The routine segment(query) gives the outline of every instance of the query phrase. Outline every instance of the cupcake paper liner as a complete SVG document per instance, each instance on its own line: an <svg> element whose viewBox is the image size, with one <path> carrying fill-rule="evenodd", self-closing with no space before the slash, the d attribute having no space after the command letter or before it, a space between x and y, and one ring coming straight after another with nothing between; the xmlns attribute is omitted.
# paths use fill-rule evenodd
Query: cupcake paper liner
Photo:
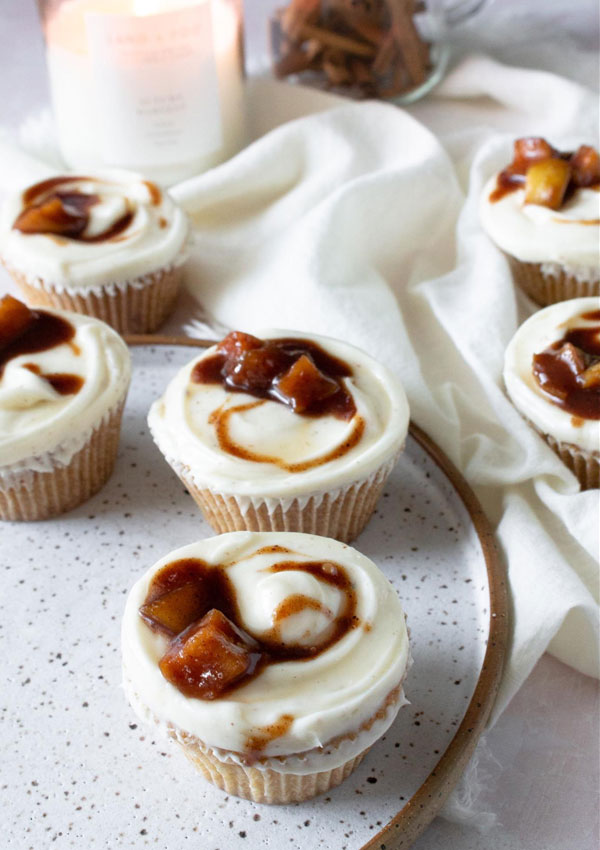
<svg viewBox="0 0 600 850"><path fill-rule="evenodd" d="M390 726L402 705L406 704L402 683L410 666L410 662L399 685L391 691L378 711L355 732L341 735L321 748L297 754L262 758L254 764L245 762L235 753L210 747L198 738L158 719L148 707L142 703L129 678L124 671L124 688L128 699L137 714L144 722L154 724L164 734L179 745L186 756L205 779L225 792L257 803L284 804L305 801L340 784L356 769L375 742ZM297 768L303 757L308 767ZM328 761L332 763L331 769L323 769Z"/></svg>
<svg viewBox="0 0 600 850"><path fill-rule="evenodd" d="M545 306L562 301L583 297L596 296L600 295L600 279L586 279L582 276L570 273L556 264L529 263L520 261L506 253L509 262L515 283L539 306Z"/></svg>
<svg viewBox="0 0 600 850"><path fill-rule="evenodd" d="M387 479L396 461L395 457L368 476L337 490L284 499L252 497L221 493L197 482L191 470L179 463L166 458L194 499L211 527L219 533L239 530L303 532L350 542L360 534L371 516Z"/></svg>
<svg viewBox="0 0 600 850"><path fill-rule="evenodd" d="M183 269L181 263L161 269L132 281L120 282L101 287L80 288L57 286L49 282L38 280L32 281L14 268L8 267L9 272L22 291L29 305L67 310L85 314L102 320L120 333L149 333L157 329L173 310L181 282Z"/></svg>
<svg viewBox="0 0 600 850"><path fill-rule="evenodd" d="M276 804L286 804L294 802L302 802L341 784L359 765L368 749L334 769L306 775L288 774L269 769L258 769L253 767L224 763L215 758L210 752L189 744L180 744L186 756L207 780L222 790L229 794L259 803Z"/></svg>
<svg viewBox="0 0 600 850"><path fill-rule="evenodd" d="M87 500L101 488L111 475L117 455L122 414L125 399L109 413L92 433L82 448L75 452L67 464L56 463L51 470L43 472L31 469L24 469L18 473L0 470L0 520L31 521L47 519L72 509Z"/></svg>
<svg viewBox="0 0 600 850"><path fill-rule="evenodd" d="M600 487L600 454L590 452L570 443L559 441L547 434L542 434L546 441L566 465L577 477L583 490L596 488Z"/></svg>

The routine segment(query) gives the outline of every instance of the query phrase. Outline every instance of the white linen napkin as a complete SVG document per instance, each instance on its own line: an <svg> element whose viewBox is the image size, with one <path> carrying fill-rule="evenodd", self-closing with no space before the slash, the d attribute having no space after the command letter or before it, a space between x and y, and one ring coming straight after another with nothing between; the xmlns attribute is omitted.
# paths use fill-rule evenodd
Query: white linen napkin
<svg viewBox="0 0 600 850"><path fill-rule="evenodd" d="M274 129L222 166L171 189L190 214L195 226L195 244L187 276L188 290L219 323L256 333L268 326L318 332L348 340L383 360L401 376L409 396L413 417L451 457L472 484L495 528L508 566L513 612L510 654L493 718L497 717L546 649L588 675L598 675L598 491L580 493L574 477L509 403L500 378L505 346L533 306L515 292L505 260L482 232L477 215L478 198L485 179L511 159L512 139L523 134L547 135L556 146L595 143L598 113L594 96L582 87L547 73L505 67L479 56L463 61L434 96L412 110L438 132L440 138L397 107L370 102L330 109L326 98L306 98L306 91L280 85L274 89L286 115L294 112L293 99L298 91L298 111L325 110ZM45 167L0 139L0 188L15 184L31 168L31 179L37 179ZM270 121L278 105L273 97Z"/></svg>
<svg viewBox="0 0 600 850"><path fill-rule="evenodd" d="M400 109L376 103L353 104L322 112L275 129L223 167L172 189L196 223L197 240L187 285L204 306L224 324L256 331L265 326L290 327L342 337L364 348L396 369L407 388L413 417L444 448L470 481L495 526L508 565L514 620L510 657L493 717L497 717L546 648L584 673L598 675L598 491L580 493L574 478L544 442L521 418L504 394L501 377L504 349L518 326L534 309L524 296L516 295L506 262L482 231L477 216L478 199L485 179L510 160L515 134L548 135L554 144L567 148L585 141L595 144L598 110L594 96L580 86L548 73L504 67L484 57L472 57L460 65L422 110L435 120L446 150L432 134ZM499 134L495 126L516 128ZM463 126L461 111L471 119Z"/></svg>

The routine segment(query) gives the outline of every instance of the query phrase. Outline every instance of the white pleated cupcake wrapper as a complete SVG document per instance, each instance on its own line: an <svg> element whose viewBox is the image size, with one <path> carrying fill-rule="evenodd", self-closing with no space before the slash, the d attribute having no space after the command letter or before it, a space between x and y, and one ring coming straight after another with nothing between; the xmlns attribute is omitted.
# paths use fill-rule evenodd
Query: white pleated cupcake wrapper
<svg viewBox="0 0 600 850"><path fill-rule="evenodd" d="M399 687L397 699L387 705L381 717L377 716L371 724L357 732L341 736L339 741L334 744L312 749L303 753L284 756L265 757L251 764L251 768L262 772L273 771L278 773L305 776L337 769L365 752L389 729L401 708L408 703L402 685L408 671L412 665L412 658L409 654L407 666ZM162 736L174 740L185 749L191 746L220 763L246 769L248 765L239 754L221 748L209 746L196 736L179 729L171 723L160 719L141 701L125 669L123 675L123 687L129 703L142 722L155 726Z"/></svg>
<svg viewBox="0 0 600 850"><path fill-rule="evenodd" d="M151 333L159 327L173 310L180 287L183 269L174 267L169 270L161 270L147 276L142 286L128 285L123 289L109 285L96 294L95 287L72 289L70 294L65 289L58 291L49 284L40 283L38 287L29 285L25 280L20 280L17 272L12 275L32 307L49 307L88 315L104 321L119 333Z"/></svg>
<svg viewBox="0 0 600 850"><path fill-rule="evenodd" d="M74 508L92 496L104 485L111 473L117 456L121 418L124 401L124 396L121 403L108 412L97 426L79 437L60 447L61 451L50 452L31 460L32 467L26 468L21 466L20 470L0 468L0 519L12 521L33 521L47 519Z"/></svg>
<svg viewBox="0 0 600 850"><path fill-rule="evenodd" d="M60 468L68 466L73 458L90 440L94 432L104 426L124 404L124 397L116 405L107 411L99 422L78 434L68 437L53 449L38 455L32 456L13 464L0 466L0 487L20 486L25 484L37 473L51 473Z"/></svg>
<svg viewBox="0 0 600 850"><path fill-rule="evenodd" d="M171 457L164 457L180 478L204 513L211 526L220 532L245 528L257 530L299 531L335 537L348 542L358 535L366 523L374 508L384 483L391 472L404 446L390 459L364 478L331 490L324 490L286 497L253 496L242 494L228 493L214 489L199 478L193 470ZM263 508L267 512L266 522L262 516Z"/></svg>
<svg viewBox="0 0 600 850"><path fill-rule="evenodd" d="M555 263L529 263L520 261L507 254L508 259L515 282L532 300L540 306L545 306L555 303L580 297L600 296L600 280L598 268L564 267Z"/></svg>
<svg viewBox="0 0 600 850"><path fill-rule="evenodd" d="M45 291L49 290L54 291L57 295L64 294L72 298L88 294L98 297L123 293L129 289L143 289L154 284L158 274L163 275L183 266L190 254L189 244L187 242L171 262L151 271L133 278L112 280L102 284L94 285L87 284L75 285L70 285L64 282L46 281L39 276L33 275L17 268L4 258L0 258L6 269L17 281L21 280L31 287Z"/></svg>
<svg viewBox="0 0 600 850"><path fill-rule="evenodd" d="M540 264L540 270L545 277L553 277L558 278L563 272L566 276L584 284L598 285L600 281L600 266L593 267L562 265L558 263L552 263L548 262Z"/></svg>
<svg viewBox="0 0 600 850"><path fill-rule="evenodd" d="M265 505L270 517L280 508L287 512L291 507L297 507L301 512L310 502L317 509L328 495L333 501L353 488L357 488L367 482L371 484L377 484L383 481L388 477L397 461L399 452L389 461L383 464L369 475L345 485L331 490L319 490L300 495L275 497L246 495L222 491L213 488L193 471L178 461L167 457L167 461L179 476L191 481L198 490L208 490L217 497L223 499L234 498L242 514L246 514L251 509L256 510Z"/></svg>
<svg viewBox="0 0 600 850"><path fill-rule="evenodd" d="M571 443L558 440L552 436L545 433L539 428L523 413L519 411L525 420L548 444L564 463L577 477L583 490L598 488L600 484L600 452L592 452Z"/></svg>
<svg viewBox="0 0 600 850"><path fill-rule="evenodd" d="M600 484L600 454L587 451L573 444L559 441L549 435L543 434L542 436L570 470L576 475L583 490L598 488Z"/></svg>

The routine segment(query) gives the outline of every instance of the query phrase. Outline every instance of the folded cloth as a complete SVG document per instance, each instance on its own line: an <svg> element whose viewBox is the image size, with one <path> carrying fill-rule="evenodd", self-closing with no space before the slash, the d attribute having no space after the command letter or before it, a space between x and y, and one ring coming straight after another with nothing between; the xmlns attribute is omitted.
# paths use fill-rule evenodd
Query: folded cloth
<svg viewBox="0 0 600 850"><path fill-rule="evenodd" d="M496 718L546 649L590 676L598 673L598 491L580 492L575 478L513 408L502 388L501 373L505 346L533 306L516 295L505 260L482 232L477 215L478 196L487 177L510 159L512 140L521 133L547 134L558 147L591 141L599 120L594 96L584 88L546 73L508 68L481 57L472 57L456 69L437 94L414 110L436 128L439 138L405 112L393 106L370 102L333 108L287 123L261 138L228 163L170 190L192 217L196 237L187 277L188 289L208 313L222 325L257 332L266 327L293 328L347 339L387 363L404 380L414 420L438 442L468 478L495 527L508 568L513 610L513 626L509 658L494 714ZM7 174L8 149L0 157L0 185ZM285 85L286 116L295 90Z"/></svg>
<svg viewBox="0 0 600 850"><path fill-rule="evenodd" d="M187 284L208 311L226 325L256 331L269 326L310 330L351 340L395 368L408 390L413 418L443 447L472 484L494 526L508 565L513 611L511 650L494 717L500 713L546 648L584 673L598 676L598 491L580 492L574 477L538 435L522 419L504 394L501 376L505 346L533 306L515 292L505 260L482 231L477 216L478 199L485 180L510 160L515 134L548 135L554 144L566 148L595 140L598 112L595 97L581 86L548 73L504 67L484 57L471 57L461 64L422 109L437 122L441 141L404 111L378 103L353 104L312 115L275 129L221 168L175 187L172 192L191 214L196 227L196 244ZM465 127L456 115L456 99L471 118ZM475 121L478 101L484 101L482 122Z"/></svg>

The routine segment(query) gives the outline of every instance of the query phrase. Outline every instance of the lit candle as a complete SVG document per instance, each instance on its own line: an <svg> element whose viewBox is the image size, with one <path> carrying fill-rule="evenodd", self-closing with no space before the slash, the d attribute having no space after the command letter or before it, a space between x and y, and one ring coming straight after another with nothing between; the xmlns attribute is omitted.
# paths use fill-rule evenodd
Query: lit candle
<svg viewBox="0 0 600 850"><path fill-rule="evenodd" d="M166 185L202 171L230 157L242 145L244 112L241 41L241 13L239 0L65 0L46 3L44 18L48 66L59 144L67 165L78 170L104 166L116 166L135 169Z"/></svg>

